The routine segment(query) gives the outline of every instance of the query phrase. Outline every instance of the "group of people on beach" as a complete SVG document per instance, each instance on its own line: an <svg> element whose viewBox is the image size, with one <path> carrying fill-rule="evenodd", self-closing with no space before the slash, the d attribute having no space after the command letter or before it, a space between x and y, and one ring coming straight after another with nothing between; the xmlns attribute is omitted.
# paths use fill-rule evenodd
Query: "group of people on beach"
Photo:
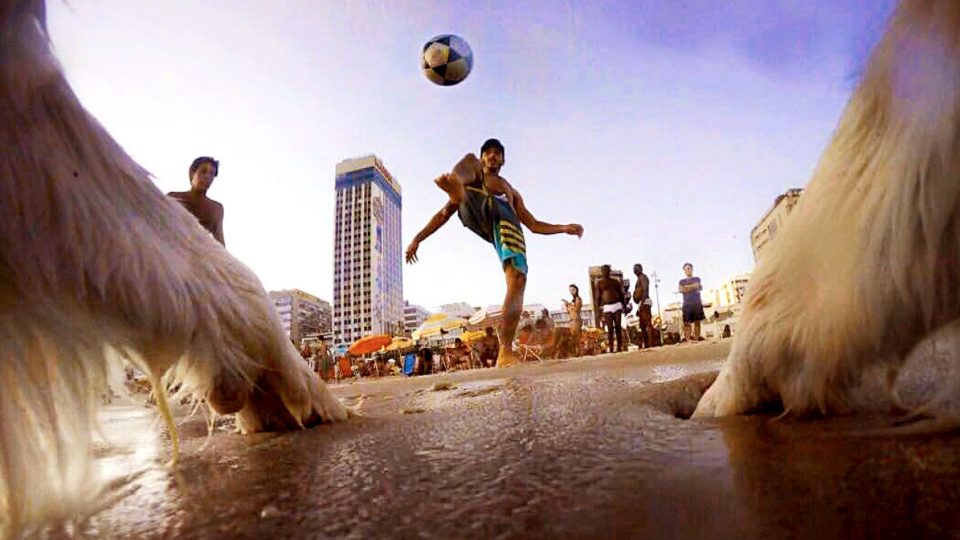
<svg viewBox="0 0 960 540"><path fill-rule="evenodd" d="M500 347L496 365L502 367L519 361L513 345L522 308L527 269L525 240L521 224L536 234L569 234L582 237L584 227L575 223L560 225L540 221L529 212L522 195L499 173L505 162L505 149L498 139L487 139L480 148L480 157L470 153L454 166L452 172L441 175L434 181L450 198L441 209L413 239L406 251L407 263L416 262L419 245L449 220L456 213L464 225L494 247L501 261L505 276L507 292L503 304L503 318L500 335ZM610 278L610 266L604 265L594 291L608 336L608 347L611 352L626 349L622 333L621 318L628 310L628 296L619 282ZM685 276L679 283L679 291L683 296L684 337L688 341L701 341L700 322L705 319L700 293L702 286L698 277L693 277L693 264L685 263L683 267ZM655 331L652 324L652 302L649 296L649 279L643 272L642 265L636 264L633 268L638 280L631 299L636 303L641 347L653 347ZM583 320L581 313L583 303L577 285L570 284L571 300L563 300L568 314L573 341L579 354Z"/></svg>
<svg viewBox="0 0 960 540"><path fill-rule="evenodd" d="M650 280L643 270L643 266L638 263L632 267L637 280L632 295L629 291L629 281L617 279L612 276L610 265L600 266L598 279L594 283L594 297L598 303L597 308L600 317L598 321L606 330L608 352L618 352L628 350L621 321L632 312L632 302L636 304L637 326L636 343L641 349L661 345L660 336L661 328L653 328L652 303L649 293ZM683 266L685 277L679 281L679 292L683 295L682 316L684 328L683 341L702 341L700 324L705 318L700 292L702 288L700 278L693 276L693 265L686 262ZM576 286L571 284L571 292L576 300L570 302L564 301L573 319L573 305L578 297L575 291Z"/></svg>
<svg viewBox="0 0 960 540"><path fill-rule="evenodd" d="M454 166L451 172L440 175L434 182L448 195L448 200L413 239L405 251L405 258L408 263L416 263L419 245L457 214L462 224L494 247L503 269L506 285L506 292L502 307L503 318L501 323L495 360L488 346L481 361L503 367L516 363L520 359L513 345L521 315L528 271L523 226L538 235L567 234L582 237L584 230L580 224L554 224L539 220L530 212L523 196L499 173L505 163L505 148L498 139L487 139L481 147L479 156L469 153ZM211 157L201 155L192 162L189 169L191 189L185 192L172 192L167 195L183 204L220 243L225 245L223 231L223 206L206 195L219 170L219 162ZM599 301L611 351L624 349L620 320L628 303L625 292L618 282L609 278L610 267L605 265L594 292ZM642 347L651 346L653 334L649 282L640 265L633 267L638 280L632 298L637 303ZM679 285L684 297L684 322L694 326L690 339L699 339L699 321L703 319L703 310L699 300L700 282L692 274L692 265L683 266L687 276ZM576 284L570 284L572 299L563 301L571 323L571 337L579 356L583 321L581 313L583 303Z"/></svg>

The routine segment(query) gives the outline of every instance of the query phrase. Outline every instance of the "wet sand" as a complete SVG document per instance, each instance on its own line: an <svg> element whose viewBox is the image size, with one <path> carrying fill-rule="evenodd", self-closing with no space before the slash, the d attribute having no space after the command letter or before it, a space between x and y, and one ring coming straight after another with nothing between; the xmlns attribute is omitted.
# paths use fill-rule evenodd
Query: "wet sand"
<svg viewBox="0 0 960 540"><path fill-rule="evenodd" d="M93 518L82 530L90 536L125 538L836 538L918 538L959 537L960 438L953 436L857 436L856 429L891 425L892 415L882 412L816 420L776 419L761 415L706 421L685 420L727 353L729 343L701 343L658 350L412 378L394 378L335 385L334 393L363 412L363 418L295 433L240 436L221 429L208 438L202 417L182 420L183 456L174 473L156 461L169 457L169 442L146 428L154 411L138 406L114 406L105 411L105 430L118 444L138 451L105 450L103 459L115 475L140 474L126 483L118 503Z"/></svg>

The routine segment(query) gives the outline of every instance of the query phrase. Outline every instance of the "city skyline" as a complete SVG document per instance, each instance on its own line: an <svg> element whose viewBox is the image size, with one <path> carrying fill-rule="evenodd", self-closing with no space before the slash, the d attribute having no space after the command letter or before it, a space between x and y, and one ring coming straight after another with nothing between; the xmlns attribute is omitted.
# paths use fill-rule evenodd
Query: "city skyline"
<svg viewBox="0 0 960 540"><path fill-rule="evenodd" d="M446 199L431 181L492 135L506 145L504 175L522 192L535 215L547 221L583 223L585 238L527 236L531 272L525 302L556 306L571 282L586 286L586 268L607 262L628 272L635 261L661 277L661 289L673 291L688 259L707 286L754 268L749 232L780 193L806 184L892 6L893 1L767 2L619 2L580 6L561 1L501 8L464 2L383 2L250 4L104 0L96 3L51 3L48 15L53 42L79 98L129 153L152 173L161 192L186 189L188 163L199 154L220 158L220 174L209 195L224 203L227 248L257 273L268 290L300 288L332 300L333 197L328 173L339 160L376 153L404 186L403 247ZM403 267L405 299L428 307L459 299L483 306L500 302L505 287L494 251L453 221L422 245L419 264ZM458 87L440 88L426 81L418 67L418 53L424 40L439 33L456 33L468 40L475 54L474 73Z"/></svg>

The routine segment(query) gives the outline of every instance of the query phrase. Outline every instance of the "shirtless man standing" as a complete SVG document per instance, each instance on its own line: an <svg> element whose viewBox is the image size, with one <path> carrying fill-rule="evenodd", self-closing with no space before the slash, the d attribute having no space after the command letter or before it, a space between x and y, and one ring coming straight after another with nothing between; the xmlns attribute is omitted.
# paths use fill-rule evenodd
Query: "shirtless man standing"
<svg viewBox="0 0 960 540"><path fill-rule="evenodd" d="M643 348L653 347L652 302L649 296L649 279L643 271L642 264L636 263L633 270L637 278L636 288L633 293L633 300L638 306L637 314L641 339L641 344Z"/></svg>
<svg viewBox="0 0 960 540"><path fill-rule="evenodd" d="M166 195L181 203L188 211L196 217L202 226L212 234L217 241L224 245L223 226L224 210L222 204L207 197L206 194L218 172L219 162L211 157L203 156L195 159L190 166L189 171L191 186L190 191L182 192L171 192Z"/></svg>
<svg viewBox="0 0 960 540"><path fill-rule="evenodd" d="M625 302L622 284L610 277L611 265L602 265L601 270L601 278L596 282L594 298L598 299L604 323L607 329L608 337L608 352L620 352L623 344L622 337L621 318ZM617 343L614 347L614 338Z"/></svg>
<svg viewBox="0 0 960 540"><path fill-rule="evenodd" d="M584 229L580 224L557 225L539 221L527 209L521 196L499 173L505 161L503 145L497 139L489 139L482 145L480 155L468 154L454 167L452 172L440 176L434 182L448 194L449 200L444 206L415 237L406 250L406 262L416 263L419 244L446 223L454 213L458 214L463 225L494 246L500 258L506 279L507 291L504 299L497 367L504 367L518 362L519 358L512 346L523 303L527 269L524 237L520 223L536 234L569 234L581 237Z"/></svg>

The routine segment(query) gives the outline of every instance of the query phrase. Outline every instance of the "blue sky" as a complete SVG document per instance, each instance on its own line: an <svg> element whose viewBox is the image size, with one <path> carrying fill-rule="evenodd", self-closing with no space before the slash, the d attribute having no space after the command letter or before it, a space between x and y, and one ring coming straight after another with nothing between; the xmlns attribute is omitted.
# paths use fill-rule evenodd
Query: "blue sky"
<svg viewBox="0 0 960 540"><path fill-rule="evenodd" d="M607 263L629 271L635 261L662 277L660 301L670 302L687 260L708 287L753 267L748 233L779 192L806 184L890 12L894 0L687 0L584 2L277 1L79 0L50 3L48 17L54 45L81 100L135 159L152 172L161 191L188 189L187 166L199 154L220 158L221 172L209 194L226 206L225 233L228 249L255 270L268 289L297 287L329 300L332 288L334 166L340 160L375 152L403 187L404 246L446 199L430 181L492 136L506 145L504 175L521 191L534 214L547 221L583 223L584 238L527 235L530 269L526 300L557 308L571 281L585 286L587 265ZM462 300L479 306L500 303L505 287L495 252L454 220L421 246L419 264L404 266L404 297L426 307ZM432 86L419 71L419 51L429 36L454 32L469 41L476 57L474 71L459 87Z"/></svg>

